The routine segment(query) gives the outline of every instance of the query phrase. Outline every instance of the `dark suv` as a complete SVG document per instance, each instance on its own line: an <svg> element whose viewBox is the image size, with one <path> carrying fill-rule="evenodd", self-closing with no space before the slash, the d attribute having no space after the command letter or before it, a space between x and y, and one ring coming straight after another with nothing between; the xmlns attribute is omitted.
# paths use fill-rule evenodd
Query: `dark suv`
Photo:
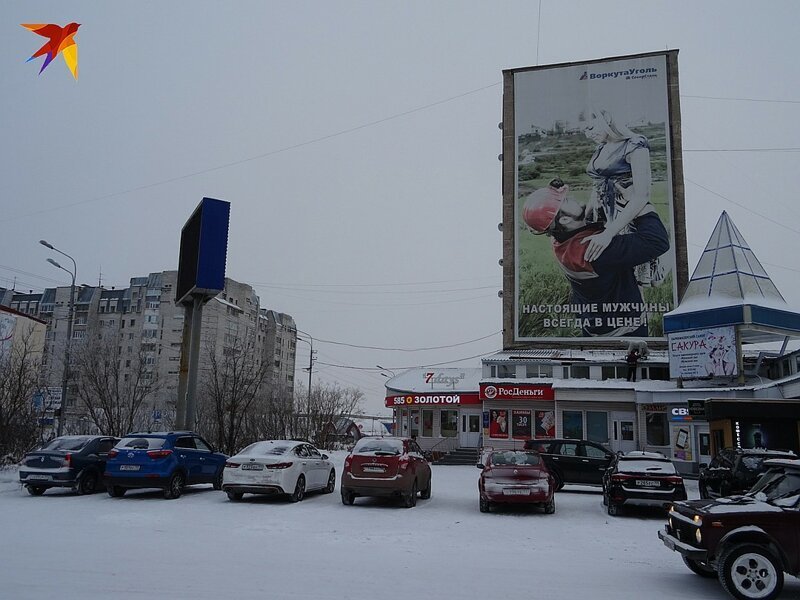
<svg viewBox="0 0 800 600"><path fill-rule="evenodd" d="M800 460L775 459L767 461L768 470L746 495L676 502L670 510L668 523L665 529L657 533L667 547L681 554L686 565L694 572L704 577L718 577L723 586L733 597L743 600L769 600L778 596L783 586L784 572L800 577Z"/></svg>
<svg viewBox="0 0 800 600"><path fill-rule="evenodd" d="M701 498L714 498L736 494L743 494L753 486L759 478L767 469L764 465L764 460L776 458L796 459L796 455L789 451L758 449L725 449L719 452L707 467L701 469L699 477L699 490Z"/></svg>
<svg viewBox="0 0 800 600"><path fill-rule="evenodd" d="M227 456L214 450L212 446L197 434L190 431L152 432L127 434L109 453L104 475L108 494L113 497L122 497L129 488L163 488L165 499L179 498L185 485L212 483L215 489L221 489L224 468Z"/></svg>
<svg viewBox="0 0 800 600"><path fill-rule="evenodd" d="M548 469L555 479L555 486L557 490L561 489L565 483L602 485L604 473L611 464L615 454L599 443L585 440L567 439L549 439L547 440L526 440L524 448L528 450L535 450L541 454Z"/></svg>

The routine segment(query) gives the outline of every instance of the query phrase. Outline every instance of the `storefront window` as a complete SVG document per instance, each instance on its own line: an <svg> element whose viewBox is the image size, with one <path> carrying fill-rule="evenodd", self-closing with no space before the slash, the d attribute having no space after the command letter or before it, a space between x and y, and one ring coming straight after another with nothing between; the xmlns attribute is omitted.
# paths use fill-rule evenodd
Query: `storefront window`
<svg viewBox="0 0 800 600"><path fill-rule="evenodd" d="M657 446L669 446L668 435L668 424L666 412L647 412L646 413L646 437L648 445Z"/></svg>
<svg viewBox="0 0 800 600"><path fill-rule="evenodd" d="M433 437L433 410L422 410L422 437Z"/></svg>
<svg viewBox="0 0 800 600"><path fill-rule="evenodd" d="M456 437L458 433L458 410L441 410L441 437Z"/></svg>
<svg viewBox="0 0 800 600"><path fill-rule="evenodd" d="M491 438L497 438L504 439L508 438L509 429L508 418L508 411L504 409L494 409L490 411L489 436Z"/></svg>
<svg viewBox="0 0 800 600"><path fill-rule="evenodd" d="M410 410L410 432L412 437L417 437L419 434L419 426L420 410Z"/></svg>
<svg viewBox="0 0 800 600"><path fill-rule="evenodd" d="M581 411L564 411L562 416L563 422L563 437L571 439L583 439L583 416Z"/></svg>
<svg viewBox="0 0 800 600"><path fill-rule="evenodd" d="M594 411L587 411L586 414L587 440L593 441L605 444L609 441L608 430L608 416L606 412Z"/></svg>

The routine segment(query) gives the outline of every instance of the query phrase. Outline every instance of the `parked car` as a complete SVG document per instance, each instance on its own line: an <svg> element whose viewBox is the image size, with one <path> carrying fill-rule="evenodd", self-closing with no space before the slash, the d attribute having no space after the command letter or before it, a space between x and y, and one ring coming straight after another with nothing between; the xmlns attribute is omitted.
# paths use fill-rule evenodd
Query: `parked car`
<svg viewBox="0 0 800 600"><path fill-rule="evenodd" d="M687 495L683 479L671 461L662 454L653 452L633 451L623 455L618 455L603 477L603 500L609 515L617 515L621 506L627 502L642 504L655 504L666 506L671 502L686 499Z"/></svg>
<svg viewBox="0 0 800 600"><path fill-rule="evenodd" d="M479 499L479 508L481 512L489 512L494 504L534 504L542 507L546 514L555 513L555 482L540 454L534 451L524 451L506 450L487 452L477 467L482 470L478 481Z"/></svg>
<svg viewBox="0 0 800 600"><path fill-rule="evenodd" d="M767 469L763 462L768 459L778 458L794 459L798 457L792 452L759 448L753 449L730 448L720 451L708 465L700 470L698 486L701 498L713 498L744 493L750 489Z"/></svg>
<svg viewBox="0 0 800 600"><path fill-rule="evenodd" d="M127 434L109 453L104 475L108 494L113 497L122 497L129 488L163 488L165 499L179 498L185 485L210 483L217 489L221 489L224 466L228 457L214 450L212 446L197 434L190 431L152 432Z"/></svg>
<svg viewBox="0 0 800 600"><path fill-rule="evenodd" d="M19 463L19 475L20 481L31 495L40 496L49 488L58 487L74 488L79 494L90 494L96 491L101 483L106 461L107 454L119 440L109 436L63 436L55 438L37 450L27 453Z"/></svg>
<svg viewBox="0 0 800 600"><path fill-rule="evenodd" d="M432 481L430 466L417 442L411 439L394 437L367 437L359 440L351 452L345 459L341 483L341 496L343 504L352 505L358 496L400 497L408 509L416 505L418 495L424 499L430 498Z"/></svg>
<svg viewBox="0 0 800 600"><path fill-rule="evenodd" d="M287 440L259 441L248 446L225 463L222 487L231 501L240 501L245 493L256 494L287 494L292 502L302 501L308 491L320 490L324 493L333 493L336 481L336 472L328 456L309 443Z"/></svg>
<svg viewBox="0 0 800 600"><path fill-rule="evenodd" d="M658 536L669 549L680 553L687 567L702 577L717 577L730 595L741 600L771 600L780 594L784 581L784 572L800 577L800 460L772 459L767 462L768 470L747 494L743 495L678 502L671 508L666 528L658 532Z"/></svg>
<svg viewBox="0 0 800 600"><path fill-rule="evenodd" d="M602 485L603 475L614 459L615 454L599 443L586 440L566 439L548 439L546 440L527 440L524 446L525 450L535 450L541 454L549 471L555 479L556 490L562 489L565 483L576 484Z"/></svg>

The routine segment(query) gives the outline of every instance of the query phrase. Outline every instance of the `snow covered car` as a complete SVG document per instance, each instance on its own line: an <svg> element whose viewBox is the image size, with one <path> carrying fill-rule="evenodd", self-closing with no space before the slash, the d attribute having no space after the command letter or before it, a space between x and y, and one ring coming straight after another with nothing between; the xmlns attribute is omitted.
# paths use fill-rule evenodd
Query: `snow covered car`
<svg viewBox="0 0 800 600"><path fill-rule="evenodd" d="M541 506L547 514L555 513L555 501L554 496L556 488L555 481L538 452L506 450L486 453L477 467L482 469L478 484L479 494L479 508L481 512L489 512L494 504L533 504Z"/></svg>
<svg viewBox="0 0 800 600"><path fill-rule="evenodd" d="M226 462L223 474L222 488L232 501L240 501L245 493L254 494L287 494L292 502L301 501L307 492L317 490L331 494L335 489L336 475L334 467L325 454L309 443L289 440L270 440L257 442L248 446Z"/></svg>
<svg viewBox="0 0 800 600"><path fill-rule="evenodd" d="M794 459L798 457L792 452L759 448L744 449L740 448L729 448L721 451L717 454L707 467L700 470L698 487L701 498L712 498L745 493L753 486L767 469L765 461L769 459L779 458Z"/></svg>
<svg viewBox="0 0 800 600"><path fill-rule="evenodd" d="M111 497L122 497L129 488L162 488L166 499L175 499L180 497L185 486L197 484L213 484L215 489L220 489L223 469L227 456L215 451L213 447L196 433L189 431L173 431L169 432L148 432L127 434L109 453L104 475L107 492Z"/></svg>
<svg viewBox="0 0 800 600"><path fill-rule="evenodd" d="M25 454L19 465L19 475L20 481L31 495L40 496L49 488L58 487L74 488L80 495L94 493L100 485L105 466L107 454L119 440L116 438L105 436L62 436L52 440L39 449Z"/></svg>
<svg viewBox="0 0 800 600"><path fill-rule="evenodd" d="M671 507L666 528L658 532L658 536L669 549L680 553L687 567L698 575L711 578L717 577L727 592L740 600L771 600L780 594L784 581L784 572L800 577L800 460L772 459L766 462L769 469L747 494L734 496L678 502Z"/></svg>
<svg viewBox="0 0 800 600"><path fill-rule="evenodd" d="M662 454L653 452L632 451L623 455L618 455L603 477L603 502L607 507L608 514L613 516L618 514L620 507L627 502L642 504L652 504L665 506L674 501L685 500L687 495L683 479L678 473L673 463Z"/></svg>
<svg viewBox="0 0 800 600"><path fill-rule="evenodd" d="M360 439L345 460L341 483L341 496L343 504L352 505L358 496L400 497L405 507L410 508L416 505L418 495L424 499L430 498L432 481L430 466L423 452L416 441L408 438L386 437L368 437Z"/></svg>

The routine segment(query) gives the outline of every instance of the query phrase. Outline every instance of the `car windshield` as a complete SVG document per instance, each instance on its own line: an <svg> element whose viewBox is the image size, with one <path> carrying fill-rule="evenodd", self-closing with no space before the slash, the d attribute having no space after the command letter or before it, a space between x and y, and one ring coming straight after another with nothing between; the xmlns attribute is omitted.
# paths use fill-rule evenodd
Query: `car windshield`
<svg viewBox="0 0 800 600"><path fill-rule="evenodd" d="M788 471L780 470L770 470L763 476L748 493L747 495L766 502L780 506L794 506L800 499L800 472L794 470Z"/></svg>
<svg viewBox="0 0 800 600"><path fill-rule="evenodd" d="M515 466L540 465L540 456L536 453L532 452L512 451L506 451L504 452L496 452L491 455L491 464L494 466Z"/></svg>
<svg viewBox="0 0 800 600"><path fill-rule="evenodd" d="M675 467L671 462L667 461L648 460L637 458L626 459L625 457L620 457L617 470L622 473L652 474L659 475L667 474L672 475L676 473Z"/></svg>
<svg viewBox="0 0 800 600"><path fill-rule="evenodd" d="M246 455L258 455L262 456L267 455L283 455L292 448L294 444L285 442L263 441L254 443L242 450L239 454Z"/></svg>
<svg viewBox="0 0 800 600"><path fill-rule="evenodd" d="M49 451L79 451L93 438L86 436L67 436L53 439L40 450Z"/></svg>
<svg viewBox="0 0 800 600"><path fill-rule="evenodd" d="M398 455L402 454L403 450L403 444L402 440L396 439L372 438L363 438L358 441L353 450L354 454Z"/></svg>
<svg viewBox="0 0 800 600"><path fill-rule="evenodd" d="M164 438L148 437L125 437L116 446L117 449L140 449L149 450L162 448L166 440Z"/></svg>

